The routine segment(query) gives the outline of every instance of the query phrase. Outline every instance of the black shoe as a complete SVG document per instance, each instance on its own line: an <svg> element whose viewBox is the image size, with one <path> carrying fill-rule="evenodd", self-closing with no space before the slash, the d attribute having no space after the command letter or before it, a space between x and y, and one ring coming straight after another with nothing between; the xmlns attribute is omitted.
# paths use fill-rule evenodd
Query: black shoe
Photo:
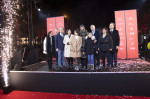
<svg viewBox="0 0 150 99"><path fill-rule="evenodd" d="M82 66L82 69L86 69L86 66Z"/></svg>
<svg viewBox="0 0 150 99"><path fill-rule="evenodd" d="M64 66L63 65L62 70L67 70L67 68L68 67Z"/></svg>
<svg viewBox="0 0 150 99"><path fill-rule="evenodd" d="M105 71L105 67L104 66L100 69L103 71Z"/></svg>
<svg viewBox="0 0 150 99"><path fill-rule="evenodd" d="M80 69L83 71L87 71L87 66L84 66Z"/></svg>
<svg viewBox="0 0 150 99"><path fill-rule="evenodd" d="M73 67L70 67L67 69L72 70L73 70Z"/></svg>
<svg viewBox="0 0 150 99"><path fill-rule="evenodd" d="M56 71L52 68L50 69L48 70L50 71Z"/></svg>
<svg viewBox="0 0 150 99"><path fill-rule="evenodd" d="M113 65L110 66L113 68Z"/></svg>
<svg viewBox="0 0 150 99"><path fill-rule="evenodd" d="M73 64L71 64L70 67L73 68Z"/></svg>
<svg viewBox="0 0 150 99"><path fill-rule="evenodd" d="M62 69L62 66L58 66L55 68L59 71L63 70Z"/></svg>
<svg viewBox="0 0 150 99"><path fill-rule="evenodd" d="M56 67L56 69L60 67L56 66L55 69Z"/></svg>
<svg viewBox="0 0 150 99"><path fill-rule="evenodd" d="M70 64L69 69L73 69L73 64Z"/></svg>

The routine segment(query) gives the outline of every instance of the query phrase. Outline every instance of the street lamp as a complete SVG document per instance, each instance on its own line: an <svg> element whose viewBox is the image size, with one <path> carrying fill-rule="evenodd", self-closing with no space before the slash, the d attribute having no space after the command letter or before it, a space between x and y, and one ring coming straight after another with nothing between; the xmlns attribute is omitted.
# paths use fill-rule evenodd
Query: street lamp
<svg viewBox="0 0 150 99"><path fill-rule="evenodd" d="M38 9L39 13L41 10L39 7Z"/></svg>
<svg viewBox="0 0 150 99"><path fill-rule="evenodd" d="M64 18L67 18L67 15L64 15Z"/></svg>

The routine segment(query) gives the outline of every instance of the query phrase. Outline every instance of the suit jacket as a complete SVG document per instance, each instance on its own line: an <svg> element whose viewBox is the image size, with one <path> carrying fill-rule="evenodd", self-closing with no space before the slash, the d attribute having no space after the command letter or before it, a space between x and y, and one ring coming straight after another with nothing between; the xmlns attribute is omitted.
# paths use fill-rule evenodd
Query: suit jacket
<svg viewBox="0 0 150 99"><path fill-rule="evenodd" d="M47 54L52 55L53 57L55 57L56 49L55 49L55 37L53 35L52 38L51 38L49 36L47 37L46 49L47 49ZM51 39L52 39L52 40ZM52 45L51 45L52 44Z"/></svg>
<svg viewBox="0 0 150 99"><path fill-rule="evenodd" d="M112 34L109 29L109 33L112 38L113 42L114 48L111 52L112 53L118 52L118 49L116 49L116 46L119 46L120 42L120 38L119 34L117 30L113 30Z"/></svg>
<svg viewBox="0 0 150 99"><path fill-rule="evenodd" d="M55 43L55 48L57 49L58 48L60 50L64 51L64 43L63 42L65 34L63 32L63 38L60 34L59 32L56 36Z"/></svg>

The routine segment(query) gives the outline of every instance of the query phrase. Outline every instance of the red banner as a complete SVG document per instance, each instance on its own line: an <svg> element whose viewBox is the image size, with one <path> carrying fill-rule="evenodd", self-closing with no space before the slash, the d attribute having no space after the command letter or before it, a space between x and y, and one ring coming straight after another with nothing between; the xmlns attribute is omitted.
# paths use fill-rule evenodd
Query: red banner
<svg viewBox="0 0 150 99"><path fill-rule="evenodd" d="M55 17L51 18L47 18L47 33L50 31L54 32L52 33L55 34L55 27L56 29L55 22Z"/></svg>
<svg viewBox="0 0 150 99"><path fill-rule="evenodd" d="M54 32L53 33L53 35L57 34L55 32L56 27L58 29L61 27L65 28L64 27L64 16L60 16L62 17L57 17L47 18L47 33L50 31Z"/></svg>
<svg viewBox="0 0 150 99"><path fill-rule="evenodd" d="M115 11L115 18L116 24L116 28L119 32L120 38L120 45L118 51L118 58L138 58L138 34L137 29L138 31L137 24L137 11L135 10L126 10L124 11Z"/></svg>
<svg viewBox="0 0 150 99"><path fill-rule="evenodd" d="M138 58L138 33L137 29L138 31L137 26L137 11L135 10L127 10L125 11L126 21L126 27L127 41L127 50L128 54L127 52L127 58Z"/></svg>
<svg viewBox="0 0 150 99"><path fill-rule="evenodd" d="M127 53L126 52L126 39L125 26L125 22L124 11L116 11L115 14L116 28L119 32L120 38L120 45L118 51L118 58L126 58Z"/></svg>
<svg viewBox="0 0 150 99"><path fill-rule="evenodd" d="M58 28L64 28L64 16L60 16L62 17L56 17L56 28L60 29Z"/></svg>

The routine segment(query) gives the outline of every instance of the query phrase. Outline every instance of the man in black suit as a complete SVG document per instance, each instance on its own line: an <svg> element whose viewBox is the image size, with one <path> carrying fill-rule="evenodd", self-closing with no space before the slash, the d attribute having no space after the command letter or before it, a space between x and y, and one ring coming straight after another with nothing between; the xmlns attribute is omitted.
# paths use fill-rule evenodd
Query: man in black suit
<svg viewBox="0 0 150 99"><path fill-rule="evenodd" d="M117 67L117 57L118 49L120 42L120 38L119 34L117 30L115 30L115 24L114 23L110 23L109 27L110 31L109 29L110 36L112 37L114 47L112 51L110 53L110 63L112 68L113 66L113 60L115 64L115 67Z"/></svg>
<svg viewBox="0 0 150 99"><path fill-rule="evenodd" d="M93 35L94 37L95 35L96 40L94 42L96 46L96 49L98 49L98 43L100 36L101 38L101 33L100 32L95 30L95 25L91 25L90 28L91 28L91 32ZM95 56L94 61L94 66L96 67L100 65L100 52L97 53L95 52L94 58Z"/></svg>

